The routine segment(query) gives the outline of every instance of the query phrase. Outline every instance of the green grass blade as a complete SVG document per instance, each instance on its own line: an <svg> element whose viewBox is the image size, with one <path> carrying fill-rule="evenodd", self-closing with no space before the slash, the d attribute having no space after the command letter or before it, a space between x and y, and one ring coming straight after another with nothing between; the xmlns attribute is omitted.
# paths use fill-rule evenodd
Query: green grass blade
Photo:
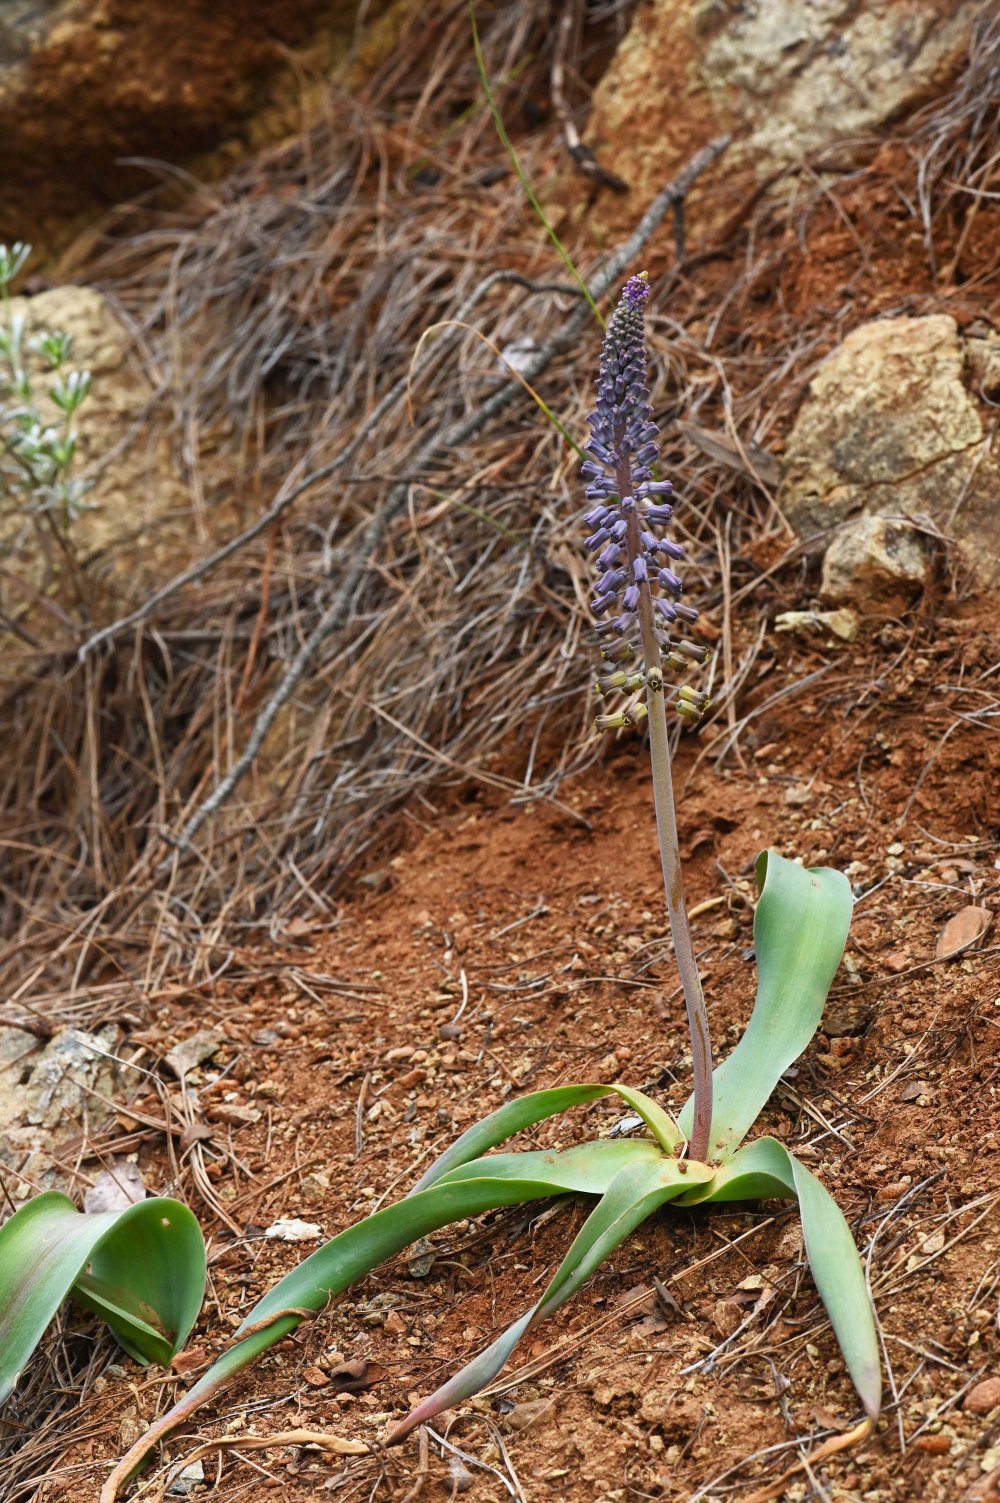
<svg viewBox="0 0 1000 1503"><path fill-rule="evenodd" d="M468 0L474 52L477 68L493 121L505 151L536 215L547 233L562 261L582 292L601 328L605 328L605 322L586 284L580 275L571 257L545 214L506 130L503 119L495 100L486 67L477 26L473 0Z"/></svg>
<svg viewBox="0 0 1000 1503"><path fill-rule="evenodd" d="M807 1046L820 1022L827 993L841 959L851 918L852 898L849 884L843 874L827 868L806 869L770 850L757 857L757 879L761 894L753 923L758 975L757 995L748 1028L733 1052L714 1072L714 1105L710 1153L724 1157L736 1149L762 1110L781 1075ZM693 1123L693 1097L685 1106L678 1122L688 1136Z"/></svg>
<svg viewBox="0 0 1000 1503"><path fill-rule="evenodd" d="M139 1361L167 1365L187 1337L200 1308L205 1288L205 1251L200 1229L190 1210L174 1200L154 1198L117 1211L85 1216L60 1192L49 1192L33 1199L0 1228L0 1403L6 1398L53 1316L82 1276L80 1301L101 1313L126 1351Z"/></svg>
<svg viewBox="0 0 1000 1503"><path fill-rule="evenodd" d="M507 1205L523 1203L580 1188L603 1194L631 1156L647 1169L666 1163L659 1149L645 1141L602 1141L570 1150L525 1154L523 1174L513 1173L511 1154L481 1161L477 1166L455 1166L455 1175L382 1210L341 1232L290 1272L254 1306L235 1333L236 1340L190 1391L131 1448L106 1482L100 1503L112 1503L121 1484L137 1469L150 1449L223 1387L236 1374L297 1327L309 1312L321 1310L330 1298L417 1239L452 1222ZM599 1095L609 1088L596 1088Z"/></svg>
<svg viewBox="0 0 1000 1503"><path fill-rule="evenodd" d="M685 1197L685 1203L753 1199L769 1195L798 1199L805 1247L816 1285L866 1413L875 1421L881 1408L881 1380L878 1341L871 1301L861 1261L850 1230L841 1210L824 1185L776 1140L762 1137L738 1151L719 1171L706 1190Z"/></svg>
<svg viewBox="0 0 1000 1503"><path fill-rule="evenodd" d="M564 1304L636 1227L661 1205L690 1189L693 1178L711 1181L711 1171L698 1164L685 1165L657 1154L655 1160L646 1156L621 1168L584 1224L539 1301L497 1339L418 1406L388 1434L387 1445L401 1439L417 1426L428 1422L447 1409L481 1391L501 1371L520 1339Z"/></svg>
<svg viewBox="0 0 1000 1503"><path fill-rule="evenodd" d="M416 1195L441 1179L457 1166L472 1161L525 1128L577 1105L585 1104L615 1093L640 1116L665 1152L671 1153L682 1140L678 1126L665 1110L643 1093L623 1086L599 1084L578 1084L534 1092L514 1099L468 1129L427 1170L410 1193Z"/></svg>

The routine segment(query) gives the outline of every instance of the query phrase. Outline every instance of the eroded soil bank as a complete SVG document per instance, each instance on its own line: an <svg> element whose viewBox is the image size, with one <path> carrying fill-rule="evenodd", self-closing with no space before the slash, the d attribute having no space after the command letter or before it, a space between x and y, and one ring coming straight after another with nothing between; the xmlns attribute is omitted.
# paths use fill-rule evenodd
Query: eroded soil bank
<svg viewBox="0 0 1000 1503"><path fill-rule="evenodd" d="M299 922L275 951L239 953L213 986L162 1001L122 1045L136 1088L129 1110L79 1146L75 1177L84 1183L107 1161L136 1153L148 1187L186 1193L210 1236L211 1291L176 1382L118 1357L106 1368L107 1342L82 1315L66 1316L60 1360L102 1375L87 1383L74 1439L39 1433L20 1452L18 1494L54 1500L95 1494L110 1462L210 1357L260 1293L318 1243L287 1244L262 1235L278 1218L297 1217L330 1234L406 1189L431 1153L512 1093L580 1079L627 1080L679 1107L690 1084L682 1008L662 913L645 749L622 740L548 802L520 804L472 782L409 806L383 861L341 904L332 924ZM866 1500L991 1498L998 1467L997 1356L1000 937L994 924L961 955L941 957L943 927L970 904L995 916L999 898L995 671L999 648L991 613L934 614L866 622L856 643L767 637L782 666L768 678L767 653L731 754L718 766L687 736L679 753L680 816L695 934L719 1053L732 1046L752 1002L752 857L764 845L847 870L859 896L850 941L818 1038L775 1093L761 1126L789 1142L837 1196L869 1261L885 1341L887 1409L875 1438L792 1485L786 1496ZM522 1352L491 1394L441 1427L465 1460L412 1440L381 1458L344 1461L307 1448L241 1449L241 1438L304 1427L368 1441L526 1307L579 1226L584 1206L568 1201L458 1226L373 1276L281 1345L168 1450L177 1462L205 1435L229 1438L203 1465L216 1496L383 1498L689 1499L720 1478L718 1496L745 1496L770 1467L791 1462L799 1440L850 1425L858 1406L808 1277L795 1213L779 1203L655 1216ZM179 1087L161 1061L173 1044L209 1027L219 1032L217 1051ZM539 1146L608 1130L620 1114L602 1103L530 1134ZM501 770L515 777L526 752L513 746Z"/></svg>

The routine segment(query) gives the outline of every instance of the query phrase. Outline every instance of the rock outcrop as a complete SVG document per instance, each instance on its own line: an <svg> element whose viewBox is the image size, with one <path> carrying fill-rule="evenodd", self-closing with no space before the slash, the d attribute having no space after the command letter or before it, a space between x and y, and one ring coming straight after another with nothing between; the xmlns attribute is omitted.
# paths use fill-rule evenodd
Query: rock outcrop
<svg viewBox="0 0 1000 1503"><path fill-rule="evenodd" d="M633 192L621 202L606 195L597 210L601 223L634 222L635 214L677 171L697 147L724 130L735 138L726 156L702 182L699 190L748 166L761 178L832 142L870 134L932 96L960 68L982 0L876 0L860 6L853 0L749 0L739 5L710 0L655 0L637 9L631 27L594 94L586 138L600 159L613 158L615 172L628 182Z"/></svg>
<svg viewBox="0 0 1000 1503"><path fill-rule="evenodd" d="M779 504L791 523L804 536L821 533L863 513L876 517L928 519L937 530L961 543L982 584L1000 586L1000 462L990 452L987 404L1000 376L1000 337L985 328L961 338L954 318L941 314L919 318L901 317L872 321L854 329L826 360L813 380L788 440ZM897 583L919 581L919 541L879 530L870 521L863 530L833 544L824 593L841 600L840 584L860 553L882 552Z"/></svg>
<svg viewBox="0 0 1000 1503"><path fill-rule="evenodd" d="M4 7L0 21L0 178L4 185L0 219L0 241L24 240L48 250L63 244L79 220L149 187L154 180L135 160L148 157L173 165L187 162L249 131L252 145L299 128L301 81L289 66L288 49L310 48L314 68L323 73L347 54L361 10L366 26L386 5L362 6L355 0L73 0L26 0ZM253 131L252 121L285 94L284 115L269 132Z"/></svg>

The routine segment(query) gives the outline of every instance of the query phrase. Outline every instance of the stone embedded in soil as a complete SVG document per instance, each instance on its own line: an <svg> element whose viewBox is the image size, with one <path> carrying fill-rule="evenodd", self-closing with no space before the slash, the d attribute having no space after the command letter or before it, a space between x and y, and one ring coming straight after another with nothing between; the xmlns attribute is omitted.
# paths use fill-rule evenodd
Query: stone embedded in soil
<svg viewBox="0 0 1000 1503"><path fill-rule="evenodd" d="M820 595L831 602L851 602L861 608L898 596L909 597L927 582L929 562L926 548L919 532L906 522L865 515L843 525L829 546L824 557Z"/></svg>
<svg viewBox="0 0 1000 1503"><path fill-rule="evenodd" d="M993 916L991 909L971 904L965 906L949 919L942 929L937 942L936 953L937 958L946 958L960 953L983 938L991 925Z"/></svg>
<svg viewBox="0 0 1000 1503"><path fill-rule="evenodd" d="M294 1243L315 1240L321 1236L321 1227L315 1223L310 1223L298 1218L279 1218L265 1230L264 1236L268 1239Z"/></svg>
<svg viewBox="0 0 1000 1503"><path fill-rule="evenodd" d="M109 1056L117 1039L117 1030L110 1026L95 1034L76 1029L64 1029L55 1034L37 1055L27 1051L19 1063L0 1071L0 1127L14 1125L52 1129L66 1122L77 1122L85 1104L91 1121L103 1113L98 1093L109 1096L118 1084L118 1066Z"/></svg>
<svg viewBox="0 0 1000 1503"><path fill-rule="evenodd" d="M977 1383L967 1394L962 1405L964 1411L976 1414L987 1414L1000 1406L1000 1376L992 1376Z"/></svg>
<svg viewBox="0 0 1000 1503"><path fill-rule="evenodd" d="M857 614L852 609L842 608L831 611L790 611L778 614L774 620L775 630L780 633L791 632L796 634L809 635L826 632L841 640L849 642L854 641L858 634L859 622Z"/></svg>
<svg viewBox="0 0 1000 1503"><path fill-rule="evenodd" d="M804 536L821 533L859 514L926 521L928 529L967 544L967 558L983 585L1000 584L1000 518L995 499L1000 487L1000 463L984 450L989 412L970 373L968 346L950 315L877 319L855 328L823 363L811 384L788 439L779 501L791 524ZM896 575L898 585L913 587L923 579L916 531L909 534L860 534L852 550L862 556L871 538L872 564L826 566L823 594L831 600L850 598L850 575L883 587Z"/></svg>
<svg viewBox="0 0 1000 1503"><path fill-rule="evenodd" d="M178 1079L183 1079L187 1073L213 1056L224 1041L222 1033L214 1028L197 1032L172 1047L165 1056L165 1062Z"/></svg>
<svg viewBox="0 0 1000 1503"><path fill-rule="evenodd" d="M17 1032L13 1047L7 1047L9 1030L0 1030L0 1169L13 1171L8 1182L12 1198L21 1201L37 1191L62 1183L59 1161L62 1143L78 1135L85 1121L89 1130L99 1127L113 1111L112 1100L122 1092L123 1081L118 1064L112 1057L120 1035L112 1024L94 1033L71 1028L58 1031L40 1051L28 1035Z"/></svg>
<svg viewBox="0 0 1000 1503"><path fill-rule="evenodd" d="M947 1455L952 1445L952 1438L942 1433L937 1434L919 1436L913 1442L915 1449L933 1455Z"/></svg>
<svg viewBox="0 0 1000 1503"><path fill-rule="evenodd" d="M202 1485L205 1479L204 1467L202 1462L196 1459L185 1466L170 1484L167 1490L168 1495L179 1495L186 1496Z"/></svg>
<svg viewBox="0 0 1000 1503"><path fill-rule="evenodd" d="M146 1198L146 1190L138 1164L125 1161L100 1172L93 1186L88 1187L84 1195L84 1211L90 1214L121 1210Z"/></svg>

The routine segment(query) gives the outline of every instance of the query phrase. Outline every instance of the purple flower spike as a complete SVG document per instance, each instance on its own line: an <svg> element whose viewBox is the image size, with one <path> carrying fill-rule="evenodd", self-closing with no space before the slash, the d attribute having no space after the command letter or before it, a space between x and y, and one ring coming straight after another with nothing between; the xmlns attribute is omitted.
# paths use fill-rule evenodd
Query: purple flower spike
<svg viewBox="0 0 1000 1503"><path fill-rule="evenodd" d="M656 693L652 672L701 660L704 651L671 635L678 622L691 622L698 614L693 608L679 603L684 581L664 560L676 563L685 556L682 545L660 535L673 519L672 482L652 478L659 459L658 428L652 420L643 319L649 296L648 277L644 272L628 280L608 325L601 357L596 407L588 419L591 434L585 448L590 457L581 467L588 501L599 503L584 515L588 550L598 552L594 613L606 618L596 624L606 662L638 659L645 665L647 694ZM631 692L638 686L624 673L604 678L601 692ZM676 708L689 719L695 715L702 699L692 691L679 697ZM623 717L602 717L607 728L637 723L630 710Z"/></svg>

